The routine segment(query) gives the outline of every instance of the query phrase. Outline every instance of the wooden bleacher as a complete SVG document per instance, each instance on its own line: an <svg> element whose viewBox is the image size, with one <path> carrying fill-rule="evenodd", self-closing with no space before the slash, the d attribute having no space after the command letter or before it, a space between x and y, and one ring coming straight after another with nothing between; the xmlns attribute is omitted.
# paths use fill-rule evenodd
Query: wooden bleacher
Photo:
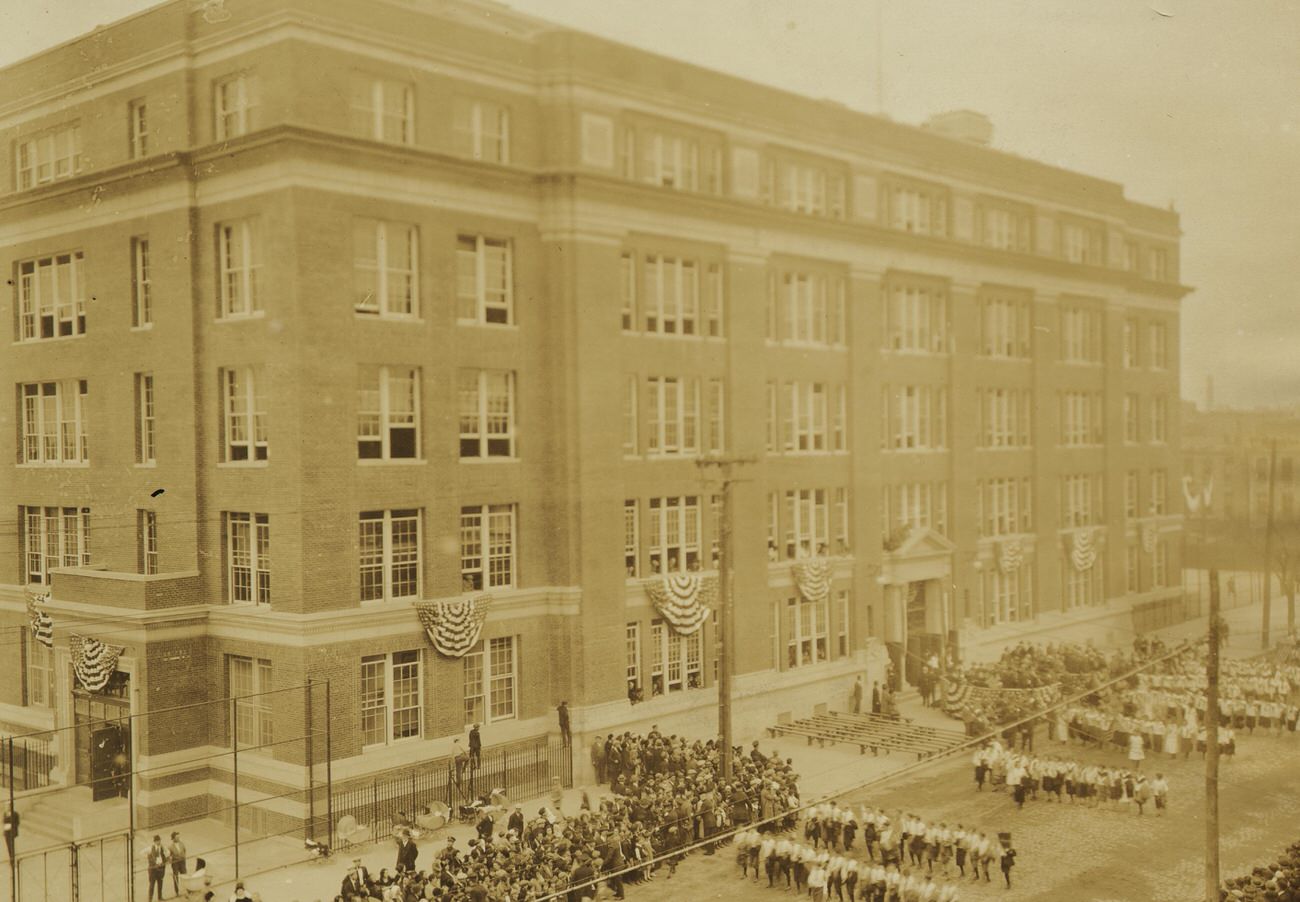
<svg viewBox="0 0 1300 902"><path fill-rule="evenodd" d="M906 719L874 714L853 714L833 711L788 723L778 724L767 729L770 736L804 736L810 746L815 740L821 745L841 743L856 744L863 755L869 747L875 756L883 748L887 754L894 750L916 753L918 760L942 752L959 744L967 739L962 731L941 729L917 725Z"/></svg>

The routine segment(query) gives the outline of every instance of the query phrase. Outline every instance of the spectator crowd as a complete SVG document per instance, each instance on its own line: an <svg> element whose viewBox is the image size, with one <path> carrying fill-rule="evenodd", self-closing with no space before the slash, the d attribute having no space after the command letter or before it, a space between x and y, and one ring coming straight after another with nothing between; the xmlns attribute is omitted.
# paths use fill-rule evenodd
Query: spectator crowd
<svg viewBox="0 0 1300 902"><path fill-rule="evenodd" d="M1279 859L1267 865L1254 868L1252 873L1225 881L1220 892L1221 902L1300 902L1300 841L1289 847Z"/></svg>

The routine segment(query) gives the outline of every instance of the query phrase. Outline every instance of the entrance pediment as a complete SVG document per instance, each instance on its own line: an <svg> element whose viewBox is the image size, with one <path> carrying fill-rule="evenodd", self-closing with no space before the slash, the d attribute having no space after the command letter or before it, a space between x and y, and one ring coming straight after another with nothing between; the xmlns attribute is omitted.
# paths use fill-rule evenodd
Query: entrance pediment
<svg viewBox="0 0 1300 902"><path fill-rule="evenodd" d="M906 539L895 550L885 553L882 571L883 583L894 584L933 579L946 580L950 573L952 556L955 550L954 543L930 528L912 530Z"/></svg>

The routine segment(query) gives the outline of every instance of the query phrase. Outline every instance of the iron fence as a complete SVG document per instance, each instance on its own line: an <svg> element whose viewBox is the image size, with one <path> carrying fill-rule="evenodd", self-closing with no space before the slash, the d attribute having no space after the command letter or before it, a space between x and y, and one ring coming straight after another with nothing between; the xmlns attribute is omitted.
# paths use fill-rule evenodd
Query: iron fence
<svg viewBox="0 0 1300 902"><path fill-rule="evenodd" d="M0 882L0 902L117 902L129 898L131 873L130 848L127 833L115 833L91 839L60 844L36 851L20 854L13 863L17 894L13 895L9 873Z"/></svg>
<svg viewBox="0 0 1300 902"><path fill-rule="evenodd" d="M555 777L567 788L573 785L571 748L558 739L544 736L505 745L484 749L478 762L468 762L458 775L454 758L440 757L418 765L378 774L350 784L333 793L332 808L335 827L345 817L350 816L360 825L369 827L371 837L387 836L404 813L411 818L438 802L445 805L454 813L460 805L466 805L497 790L514 800L542 797L548 793Z"/></svg>
<svg viewBox="0 0 1300 902"><path fill-rule="evenodd" d="M15 792L48 787L50 783L50 774L58 762L49 740L32 737L14 738L12 745L13 761L5 761L5 766L0 769L0 787L8 789L11 783Z"/></svg>

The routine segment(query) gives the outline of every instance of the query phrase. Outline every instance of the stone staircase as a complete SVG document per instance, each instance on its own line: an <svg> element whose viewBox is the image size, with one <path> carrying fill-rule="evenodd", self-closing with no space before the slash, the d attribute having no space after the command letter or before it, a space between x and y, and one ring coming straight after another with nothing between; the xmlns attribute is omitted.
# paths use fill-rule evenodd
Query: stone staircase
<svg viewBox="0 0 1300 902"><path fill-rule="evenodd" d="M52 789L17 799L16 807L20 815L18 854L115 832L126 831L129 827L128 801L122 797L93 802L91 788L84 786L73 786Z"/></svg>

